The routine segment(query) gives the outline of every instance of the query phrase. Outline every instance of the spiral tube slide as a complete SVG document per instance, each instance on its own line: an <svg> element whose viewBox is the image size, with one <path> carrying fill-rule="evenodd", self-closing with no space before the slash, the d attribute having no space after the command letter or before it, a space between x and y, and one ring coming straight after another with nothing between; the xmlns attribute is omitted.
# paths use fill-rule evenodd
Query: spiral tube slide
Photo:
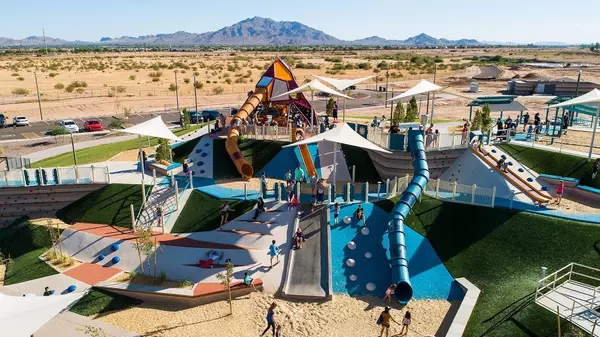
<svg viewBox="0 0 600 337"><path fill-rule="evenodd" d="M404 222L413 206L423 191L429 179L429 172L428 165L426 160L423 131L417 130L411 130L408 134L408 140L413 160L414 176L406 189L401 195L392 212L393 217L389 225L388 235L390 246L390 263L392 271L392 282L397 285L395 292L395 296L399 303L405 304L409 302L413 295L413 290L410 281L406 251L404 228Z"/></svg>
<svg viewBox="0 0 600 337"><path fill-rule="evenodd" d="M264 98L265 94L264 90L259 90L258 87L254 94L250 96L247 100L234 116L230 124L230 129L225 145L227 151L238 170L244 179L248 180L253 177L254 172L252 167L243 156L237 145L240 134L240 127L243 119L248 118L257 108Z"/></svg>

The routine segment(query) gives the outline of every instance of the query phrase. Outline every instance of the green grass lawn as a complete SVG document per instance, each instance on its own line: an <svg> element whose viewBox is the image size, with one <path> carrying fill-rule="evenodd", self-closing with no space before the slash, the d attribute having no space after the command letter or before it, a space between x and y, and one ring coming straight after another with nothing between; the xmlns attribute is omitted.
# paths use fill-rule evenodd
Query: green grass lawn
<svg viewBox="0 0 600 337"><path fill-rule="evenodd" d="M183 163L194 149L199 142L201 138L202 137L199 137L188 141L183 144L176 147L172 150L173 156L173 160L174 162Z"/></svg>
<svg viewBox="0 0 600 337"><path fill-rule="evenodd" d="M113 225L129 228L131 227L130 204L133 204L136 212L139 210L143 201L142 196L141 185L115 184L111 184L91 193L67 206L57 212L57 217L63 221L72 224L78 222L82 222ZM146 186L147 193L150 186Z"/></svg>
<svg viewBox="0 0 600 337"><path fill-rule="evenodd" d="M244 157L253 167L255 173L258 172L281 151L282 147L288 143L264 140L246 139L240 142L238 146ZM219 179L240 178L241 176L231 159L225 148L225 139L214 139L214 154L213 156L214 178Z"/></svg>
<svg viewBox="0 0 600 337"><path fill-rule="evenodd" d="M0 230L0 250L6 257L11 256L11 261L7 266L4 284L9 285L52 275L57 273L56 271L38 258L43 253L53 245L48 231L45 227L33 225L26 221L21 220L15 222L4 229Z"/></svg>
<svg viewBox="0 0 600 337"><path fill-rule="evenodd" d="M205 231L209 231L217 229L220 223L220 207L224 200L214 198L198 191L193 191L183 210L172 229L172 233L184 233ZM257 202L248 200L229 200L231 208L235 210L229 213L229 220L233 219L251 210Z"/></svg>
<svg viewBox="0 0 600 337"><path fill-rule="evenodd" d="M92 289L89 293L84 296L71 307L70 311L83 316L92 316L112 311L125 309L129 307L141 304L142 301L124 296L112 293L99 289Z"/></svg>
<svg viewBox="0 0 600 337"><path fill-rule="evenodd" d="M137 149L139 149L139 139L133 139L131 140L117 142L76 150L77 161L79 165L105 161L113 157L123 151ZM57 156L52 157L33 163L32 162L32 167L45 167L68 166L74 165L73 156L72 152L68 152ZM175 135L180 136L196 130L204 126L204 124L198 125L191 125L189 129L184 130L180 129L173 132ZM156 146L158 143L158 138L151 138L150 143L151 146ZM144 147L148 146L147 138L143 138L142 143Z"/></svg>
<svg viewBox="0 0 600 337"><path fill-rule="evenodd" d="M363 182L376 183L381 180L381 179L373 163L370 159L368 153L364 150L360 148L346 145L342 144L342 150L347 164L349 169L350 174L352 174L352 166L355 165L356 167L356 174L355 178L357 182Z"/></svg>
<svg viewBox="0 0 600 337"><path fill-rule="evenodd" d="M532 169L538 173L569 177L580 179L580 184L600 188L600 179L598 176L594 181L591 176L593 161L589 162L585 158L527 147L510 144L499 145L501 149L513 157L524 165Z"/></svg>
<svg viewBox="0 0 600 337"><path fill-rule="evenodd" d="M556 336L556 316L533 303L541 265L547 267L549 274L572 262L596 267L600 258L600 250L596 247L600 239L600 226L591 225L528 213L441 202L437 200L423 197L422 201L416 204L406 222L409 226L428 238L438 255L455 278L465 277L483 290L463 336ZM396 200L380 202L388 211Z"/></svg>

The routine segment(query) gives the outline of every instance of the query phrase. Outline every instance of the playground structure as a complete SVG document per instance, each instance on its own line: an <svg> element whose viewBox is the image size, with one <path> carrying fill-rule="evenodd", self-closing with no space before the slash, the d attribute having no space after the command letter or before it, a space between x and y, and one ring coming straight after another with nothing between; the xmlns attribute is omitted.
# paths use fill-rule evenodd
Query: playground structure
<svg viewBox="0 0 600 337"><path fill-rule="evenodd" d="M312 108L310 104L302 93L296 93L293 98L290 94L282 97L280 95L297 88L298 85L288 65L283 60L278 59L267 69L256 85L256 89L251 94L230 122L230 128L226 145L227 151L244 179L249 179L253 177L254 171L252 167L244 158L237 145L239 139L241 135L241 127L243 120L247 120L254 114L259 114L261 123L265 123L270 119L276 121L277 125L288 126L290 115L296 115L307 123L315 119L311 116ZM303 156L307 155L306 150L302 148Z"/></svg>

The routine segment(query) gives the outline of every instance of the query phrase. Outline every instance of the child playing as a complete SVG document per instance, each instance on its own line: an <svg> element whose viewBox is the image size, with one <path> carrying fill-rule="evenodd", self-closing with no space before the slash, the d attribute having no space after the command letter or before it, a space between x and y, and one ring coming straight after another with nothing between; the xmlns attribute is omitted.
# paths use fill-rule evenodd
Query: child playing
<svg viewBox="0 0 600 337"><path fill-rule="evenodd" d="M275 337L282 337L282 327L281 325L277 325L276 331L275 333Z"/></svg>
<svg viewBox="0 0 600 337"><path fill-rule="evenodd" d="M557 197L557 205L560 205L561 200L564 193L564 181L562 180L560 180L560 182L558 186L556 191Z"/></svg>
<svg viewBox="0 0 600 337"><path fill-rule="evenodd" d="M389 303L391 303L392 298L391 297L394 293L396 288L396 284L392 284L391 287L390 285L386 291L386 294L384 298L383 297L384 302L387 298Z"/></svg>
<svg viewBox="0 0 600 337"><path fill-rule="evenodd" d="M222 225L223 227L223 224L227 223L229 212L230 211L234 211L234 209L231 209L228 202L227 201L223 203L221 207L221 217L220 230L223 230Z"/></svg>
<svg viewBox="0 0 600 337"><path fill-rule="evenodd" d="M409 326L411 323L411 314L408 310L405 314L405 315L402 322L402 328L400 334L400 335L404 334L408 334ZM406 332L405 330L406 327Z"/></svg>
<svg viewBox="0 0 600 337"><path fill-rule="evenodd" d="M254 279L249 277L248 273L247 272L244 274L244 278L243 281L246 286L253 286L251 287L255 290L253 291L257 291L257 290L254 285L253 282Z"/></svg>
<svg viewBox="0 0 600 337"><path fill-rule="evenodd" d="M358 222L363 221L363 227L366 227L366 221L364 215L364 210L362 206L360 204L355 212L355 216Z"/></svg>
<svg viewBox="0 0 600 337"><path fill-rule="evenodd" d="M334 206L334 224L337 225L338 223L339 215L340 211L340 207L339 203L336 202Z"/></svg>

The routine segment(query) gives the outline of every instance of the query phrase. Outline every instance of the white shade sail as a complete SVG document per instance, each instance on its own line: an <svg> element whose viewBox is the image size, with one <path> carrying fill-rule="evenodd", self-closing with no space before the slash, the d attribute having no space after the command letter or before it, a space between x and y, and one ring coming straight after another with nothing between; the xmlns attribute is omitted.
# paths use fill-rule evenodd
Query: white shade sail
<svg viewBox="0 0 600 337"><path fill-rule="evenodd" d="M161 116L159 116L147 121L122 130L112 130L115 131L134 134L143 136L147 136L160 138L177 141L180 141L179 137L172 133L170 129L166 126L162 120Z"/></svg>
<svg viewBox="0 0 600 337"><path fill-rule="evenodd" d="M596 103L600 103L600 90L596 89L593 89L593 90L583 95L564 102L554 105L553 105L548 108L555 108L576 105L581 104Z"/></svg>
<svg viewBox="0 0 600 337"><path fill-rule="evenodd" d="M387 101L393 101L414 96L431 92L443 92L447 94L471 100L473 100L476 98L470 96L459 93L450 88L444 88L426 80L423 80L416 85L405 92L390 99Z"/></svg>
<svg viewBox="0 0 600 337"><path fill-rule="evenodd" d="M4 336L19 337L28 337L32 335L55 316L72 303L80 299L85 293L45 296L9 296L0 293L0 323L1 331L0 335Z"/></svg>
<svg viewBox="0 0 600 337"><path fill-rule="evenodd" d="M313 75L314 77L319 79L331 85L338 90L343 90L348 88L349 87L372 78L376 77L377 75L366 77L354 79L337 79Z"/></svg>
<svg viewBox="0 0 600 337"><path fill-rule="evenodd" d="M351 97L347 96L332 89L328 87L315 78L312 81L301 86L297 88L282 94L276 96L271 98L273 99L284 96L296 94L297 93L310 91L311 92L322 92L327 93L334 96L349 99L354 99Z"/></svg>
<svg viewBox="0 0 600 337"><path fill-rule="evenodd" d="M337 126L332 129L320 134L298 142L284 146L285 147L289 147L309 144L326 141L348 145L370 150L386 153L392 153L389 151L385 150L364 138L354 131L346 122Z"/></svg>

